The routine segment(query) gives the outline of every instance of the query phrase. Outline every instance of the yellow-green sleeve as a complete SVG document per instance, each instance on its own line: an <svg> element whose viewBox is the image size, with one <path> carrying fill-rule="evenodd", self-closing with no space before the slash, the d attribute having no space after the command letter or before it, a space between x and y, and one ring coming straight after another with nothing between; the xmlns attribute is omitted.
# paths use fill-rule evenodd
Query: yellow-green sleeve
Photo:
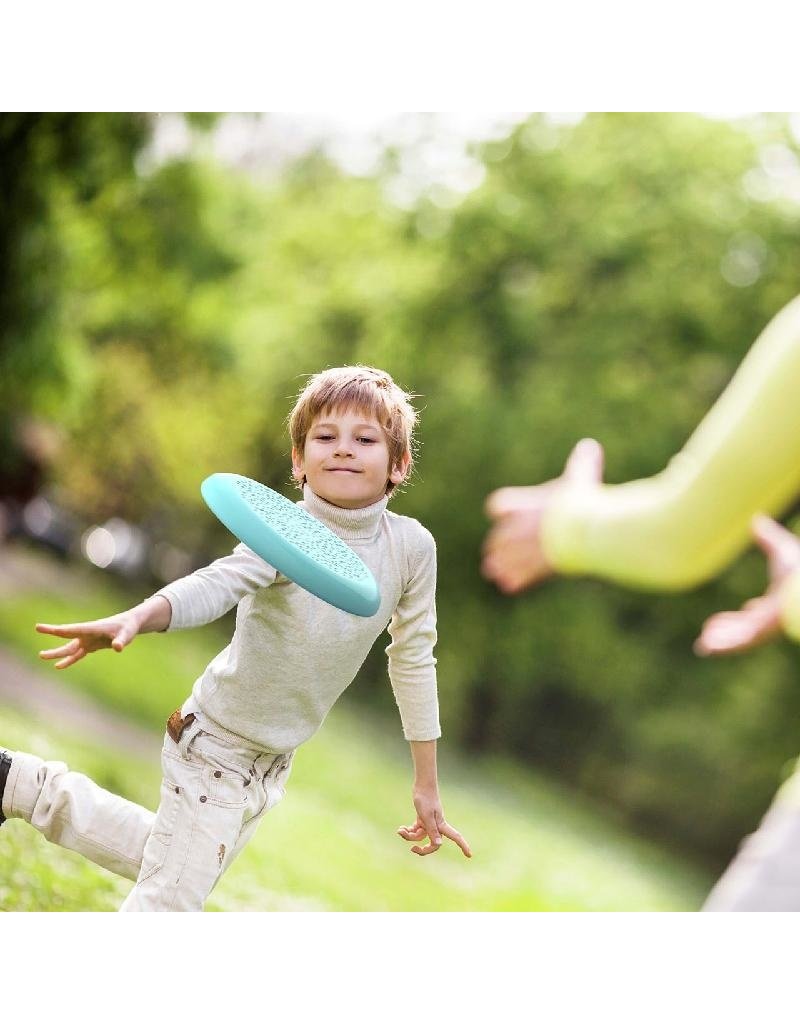
<svg viewBox="0 0 800 1024"><path fill-rule="evenodd" d="M615 486L605 485L599 488L566 487L555 497L542 522L542 544L545 555L560 573L594 575L635 586L657 589L680 589L697 585L720 571L748 542L750 520L755 513L778 514L800 490L800 300L797 296L772 319L751 348L730 383L678 455L655 477Z"/></svg>
<svg viewBox="0 0 800 1024"><path fill-rule="evenodd" d="M800 642L800 570L795 570L784 582L780 590L781 622L786 635L797 642Z"/></svg>

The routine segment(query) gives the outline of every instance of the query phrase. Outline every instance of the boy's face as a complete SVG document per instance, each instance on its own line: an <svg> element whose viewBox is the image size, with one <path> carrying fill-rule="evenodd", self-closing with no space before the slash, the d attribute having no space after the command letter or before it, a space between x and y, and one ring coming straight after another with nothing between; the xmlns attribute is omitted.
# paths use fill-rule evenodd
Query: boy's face
<svg viewBox="0 0 800 1024"><path fill-rule="evenodd" d="M410 459L406 452L400 466L390 468L387 439L381 426L374 417L358 410L326 410L312 422L306 437L304 453L292 449L293 474L299 481L304 475L310 487L319 496L332 504L346 508L361 508L377 502L385 495L388 481L398 485L405 477Z"/></svg>

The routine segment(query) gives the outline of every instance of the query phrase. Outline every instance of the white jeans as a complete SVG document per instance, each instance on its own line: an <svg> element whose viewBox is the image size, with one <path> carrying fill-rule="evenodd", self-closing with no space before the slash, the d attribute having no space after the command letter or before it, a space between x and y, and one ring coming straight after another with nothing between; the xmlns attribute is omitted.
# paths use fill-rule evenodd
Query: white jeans
<svg viewBox="0 0 800 1024"><path fill-rule="evenodd" d="M219 878L252 836L262 816L281 800L294 753L273 754L207 732L200 714L176 742L166 733L162 753L161 801L156 813L99 787L86 776L69 770L62 762L46 761L25 752L13 752L1 810L9 818L23 818L52 842L79 853L103 867L137 882L120 909L126 911L199 911Z"/></svg>

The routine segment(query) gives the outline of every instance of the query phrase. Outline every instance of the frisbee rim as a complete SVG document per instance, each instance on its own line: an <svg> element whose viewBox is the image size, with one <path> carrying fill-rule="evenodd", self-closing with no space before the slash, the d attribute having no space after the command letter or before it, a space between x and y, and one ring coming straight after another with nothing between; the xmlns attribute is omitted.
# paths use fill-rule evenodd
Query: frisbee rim
<svg viewBox="0 0 800 1024"><path fill-rule="evenodd" d="M324 523L273 489L251 478L232 473L215 473L203 480L200 490L205 503L220 522L243 543L279 572L320 599L344 611L364 617L372 617L381 604L381 595L373 575L361 558ZM237 485L241 480L264 488L286 501L295 511L304 515L335 537L362 566L366 575L362 582L340 574L320 562L286 538L256 511Z"/></svg>

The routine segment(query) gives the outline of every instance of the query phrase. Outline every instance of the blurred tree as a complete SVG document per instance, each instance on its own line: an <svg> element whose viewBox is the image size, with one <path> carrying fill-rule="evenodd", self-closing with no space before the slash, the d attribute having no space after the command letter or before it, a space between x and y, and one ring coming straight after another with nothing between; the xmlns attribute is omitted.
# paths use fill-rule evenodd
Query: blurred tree
<svg viewBox="0 0 800 1024"><path fill-rule="evenodd" d="M133 160L148 134L146 119L138 114L0 114L0 493L25 486L24 475L31 470L15 431L21 417L34 410L58 408L57 396L73 386L73 365L82 355L74 348L74 339L64 338L62 328L67 260L59 219L65 206L89 202L108 182L128 178L133 172Z"/></svg>

